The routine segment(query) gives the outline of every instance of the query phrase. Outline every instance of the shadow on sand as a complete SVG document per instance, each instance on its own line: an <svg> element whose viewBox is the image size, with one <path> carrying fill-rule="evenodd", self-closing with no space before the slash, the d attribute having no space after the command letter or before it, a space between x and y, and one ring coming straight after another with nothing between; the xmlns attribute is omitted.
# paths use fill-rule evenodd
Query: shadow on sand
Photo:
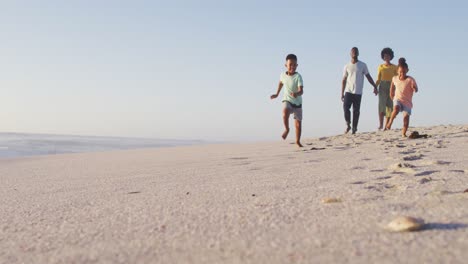
<svg viewBox="0 0 468 264"><path fill-rule="evenodd" d="M426 223L423 230L456 230L468 228L468 224L462 223Z"/></svg>

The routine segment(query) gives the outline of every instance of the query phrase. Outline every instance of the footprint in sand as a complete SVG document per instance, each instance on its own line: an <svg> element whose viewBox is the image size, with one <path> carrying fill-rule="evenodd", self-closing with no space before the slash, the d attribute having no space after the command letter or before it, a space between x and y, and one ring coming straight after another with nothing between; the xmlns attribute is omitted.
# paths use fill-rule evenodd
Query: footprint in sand
<svg viewBox="0 0 468 264"><path fill-rule="evenodd" d="M419 160L425 155L419 154L415 154L417 155L412 155L404 156L403 159L405 161L410 161Z"/></svg>
<svg viewBox="0 0 468 264"><path fill-rule="evenodd" d="M422 178L419 182L420 184L424 184L432 181L432 178L430 177L426 178Z"/></svg>
<svg viewBox="0 0 468 264"><path fill-rule="evenodd" d="M357 181L349 183L355 185L360 185L365 183L367 182L361 181Z"/></svg>
<svg viewBox="0 0 468 264"><path fill-rule="evenodd" d="M418 173L415 174L415 176L425 176L430 175L441 171L434 170L430 170L432 171L425 171Z"/></svg>
<svg viewBox="0 0 468 264"><path fill-rule="evenodd" d="M247 157L233 157L228 159L235 160L246 160L249 158Z"/></svg>
<svg viewBox="0 0 468 264"><path fill-rule="evenodd" d="M406 145L405 145L401 143L396 143L398 144L393 145L394 147L401 148L406 148Z"/></svg>
<svg viewBox="0 0 468 264"><path fill-rule="evenodd" d="M351 170L361 170L365 169L365 167L359 166L354 166L356 167L352 167Z"/></svg>
<svg viewBox="0 0 468 264"><path fill-rule="evenodd" d="M408 155L408 154L412 154L416 153L416 150L412 149L408 150L407 150L399 152L399 154Z"/></svg>
<svg viewBox="0 0 468 264"><path fill-rule="evenodd" d="M334 147L333 149L338 150L347 150L351 148L344 146L336 146L338 147Z"/></svg>
<svg viewBox="0 0 468 264"><path fill-rule="evenodd" d="M429 161L422 163L425 165L450 165L451 163L452 162L437 160L431 160L433 161Z"/></svg>
<svg viewBox="0 0 468 264"><path fill-rule="evenodd" d="M450 172L461 173L468 173L468 170L449 170Z"/></svg>
<svg viewBox="0 0 468 264"><path fill-rule="evenodd" d="M447 147L443 144L446 143L442 140L438 140L437 142L433 144L434 147L439 148L445 148Z"/></svg>
<svg viewBox="0 0 468 264"><path fill-rule="evenodd" d="M395 173L401 173L414 174L417 172L412 168L415 168L415 166L411 164L407 163L398 163L391 165L389 168L389 170L391 170Z"/></svg>
<svg viewBox="0 0 468 264"><path fill-rule="evenodd" d="M327 148L321 147L313 147L309 150L323 150Z"/></svg>
<svg viewBox="0 0 468 264"><path fill-rule="evenodd" d="M393 178L390 176L384 176L380 177L377 177L376 180L383 180Z"/></svg>
<svg viewBox="0 0 468 264"><path fill-rule="evenodd" d="M395 188L395 185L393 185L385 183L379 182L380 183L376 183L376 185L373 185L365 186L364 189L376 191L381 192L386 190Z"/></svg>

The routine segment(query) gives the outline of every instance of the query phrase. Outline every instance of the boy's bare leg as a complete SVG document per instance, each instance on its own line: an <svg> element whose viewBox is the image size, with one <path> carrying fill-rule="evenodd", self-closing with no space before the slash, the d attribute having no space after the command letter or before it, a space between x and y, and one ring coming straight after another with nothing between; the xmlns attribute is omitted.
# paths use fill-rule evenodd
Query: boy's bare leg
<svg viewBox="0 0 468 264"><path fill-rule="evenodd" d="M290 129L289 128L289 121L290 113L288 109L286 108L284 108L283 111L283 121L285 129L285 130L282 135L282 139L283 137L284 141L287 137Z"/></svg>
<svg viewBox="0 0 468 264"><path fill-rule="evenodd" d="M399 111L399 106L395 105L391 116L386 127L386 130L390 130L394 120L397 115L398 115Z"/></svg>
<svg viewBox="0 0 468 264"><path fill-rule="evenodd" d="M379 112L379 128L377 129L382 129L383 127L383 122L385 113L381 112Z"/></svg>
<svg viewBox="0 0 468 264"><path fill-rule="evenodd" d="M406 134L407 130L409 126L409 121L410 117L408 113L404 112L403 115L403 122L402 135L403 137L407 137Z"/></svg>
<svg viewBox="0 0 468 264"><path fill-rule="evenodd" d="M303 146L300 142L302 126L302 121L296 120L295 121L296 137L296 145L300 147L304 147Z"/></svg>

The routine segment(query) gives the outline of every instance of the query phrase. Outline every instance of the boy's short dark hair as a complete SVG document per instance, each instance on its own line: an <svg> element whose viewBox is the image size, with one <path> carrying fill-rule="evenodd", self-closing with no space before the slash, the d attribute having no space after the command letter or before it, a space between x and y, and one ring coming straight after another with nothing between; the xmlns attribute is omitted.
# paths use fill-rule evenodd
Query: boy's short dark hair
<svg viewBox="0 0 468 264"><path fill-rule="evenodd" d="M288 60L292 60L297 61L297 56L294 54L288 54L286 57L286 62Z"/></svg>
<svg viewBox="0 0 468 264"><path fill-rule="evenodd" d="M390 56L390 60L392 60L394 57L394 53L392 49L388 47L384 48L381 52L381 58L384 59L384 55L386 54Z"/></svg>

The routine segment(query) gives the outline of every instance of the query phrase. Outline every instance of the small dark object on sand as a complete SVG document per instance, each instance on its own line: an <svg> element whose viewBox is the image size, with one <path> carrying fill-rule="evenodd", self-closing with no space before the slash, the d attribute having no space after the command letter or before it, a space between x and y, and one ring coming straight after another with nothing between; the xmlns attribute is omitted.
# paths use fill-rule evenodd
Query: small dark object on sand
<svg viewBox="0 0 468 264"><path fill-rule="evenodd" d="M323 150L326 148L320 147L313 147L309 150Z"/></svg>
<svg viewBox="0 0 468 264"><path fill-rule="evenodd" d="M426 138L430 137L429 136L428 134L419 134L419 132L415 131L411 133L409 137L411 139Z"/></svg>
<svg viewBox="0 0 468 264"><path fill-rule="evenodd" d="M255 197L256 195L257 194L252 194L252 197Z"/></svg>
<svg viewBox="0 0 468 264"><path fill-rule="evenodd" d="M467 188L464 192L464 193L468 193L468 189Z"/></svg>

